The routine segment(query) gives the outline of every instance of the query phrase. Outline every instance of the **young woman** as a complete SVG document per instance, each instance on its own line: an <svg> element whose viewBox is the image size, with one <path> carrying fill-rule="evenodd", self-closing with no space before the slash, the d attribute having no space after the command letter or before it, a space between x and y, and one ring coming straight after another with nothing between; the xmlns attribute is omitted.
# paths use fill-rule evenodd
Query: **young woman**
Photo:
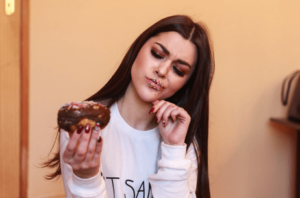
<svg viewBox="0 0 300 198"><path fill-rule="evenodd" d="M213 57L207 32L203 26L194 22L187 16L177 15L162 19L143 32L134 42L126 54L118 69L106 85L87 100L94 100L106 105L111 111L111 119L108 125L101 131L96 127L92 129L88 126L80 126L70 138L67 132L60 130L60 150L54 158L44 164L48 167L57 167L56 172L48 176L48 179L52 179L62 174L66 197L131 198L147 197L164 198L184 198L191 197L206 198L210 197L208 173L208 129L209 107L209 93L214 67Z"/></svg>

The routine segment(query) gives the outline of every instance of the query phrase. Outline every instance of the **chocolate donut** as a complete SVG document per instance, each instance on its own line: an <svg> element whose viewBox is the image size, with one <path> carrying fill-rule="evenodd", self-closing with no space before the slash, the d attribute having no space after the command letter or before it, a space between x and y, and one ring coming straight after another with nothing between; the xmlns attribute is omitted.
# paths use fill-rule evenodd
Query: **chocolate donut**
<svg viewBox="0 0 300 198"><path fill-rule="evenodd" d="M68 103L61 107L58 112L58 118L57 120L59 128L72 133L76 130L79 125L86 126L88 123L92 129L96 124L96 123L100 123L100 128L103 129L108 123L110 119L110 111L108 108L101 104L93 101L84 101L82 102L74 102Z"/></svg>

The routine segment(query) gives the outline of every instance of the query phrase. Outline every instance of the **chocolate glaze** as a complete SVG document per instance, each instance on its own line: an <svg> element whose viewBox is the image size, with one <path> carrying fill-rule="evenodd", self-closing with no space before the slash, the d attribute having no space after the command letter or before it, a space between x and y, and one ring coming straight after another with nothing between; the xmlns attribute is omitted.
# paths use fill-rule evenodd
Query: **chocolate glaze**
<svg viewBox="0 0 300 198"><path fill-rule="evenodd" d="M108 123L110 119L110 110L106 107L98 103L94 102L85 102L79 103L72 104L68 104L62 107L61 108L58 112L58 119L57 119L59 127L64 130L70 132L72 132L78 127L79 123L88 123L93 127L96 123L100 123L100 128L103 129ZM89 103L85 107L79 106L84 103L85 104ZM82 122L85 118L87 122Z"/></svg>

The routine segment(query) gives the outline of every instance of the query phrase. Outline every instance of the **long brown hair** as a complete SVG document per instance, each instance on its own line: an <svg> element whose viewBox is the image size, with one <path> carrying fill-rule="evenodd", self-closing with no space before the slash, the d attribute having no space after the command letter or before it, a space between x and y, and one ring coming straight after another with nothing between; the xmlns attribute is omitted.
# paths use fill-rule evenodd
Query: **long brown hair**
<svg viewBox="0 0 300 198"><path fill-rule="evenodd" d="M197 58L194 71L192 75L185 85L177 92L172 96L166 100L171 102L185 109L191 117L191 121L185 141L187 148L193 143L196 152L198 163L198 172L196 194L198 198L210 198L210 193L208 171L208 133L209 111L209 91L214 70L214 59L208 32L205 25L193 22L190 17L183 15L176 15L167 17L157 22L143 32L133 43L126 54L117 70L108 82L96 93L86 100L107 101L106 105L109 107L123 97L128 86L131 80L131 68L141 48L148 39L160 33L173 31L178 33L184 38L191 41L196 47L197 51ZM59 159L59 150L53 158L44 163L44 167L57 167L54 173L46 176L47 179L53 179L61 174Z"/></svg>

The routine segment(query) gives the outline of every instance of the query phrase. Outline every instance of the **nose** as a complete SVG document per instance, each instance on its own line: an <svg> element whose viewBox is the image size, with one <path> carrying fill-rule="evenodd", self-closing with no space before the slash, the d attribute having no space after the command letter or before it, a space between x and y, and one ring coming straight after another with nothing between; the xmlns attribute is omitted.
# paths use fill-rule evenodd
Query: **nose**
<svg viewBox="0 0 300 198"><path fill-rule="evenodd" d="M170 64L167 60L167 62L162 63L155 69L155 73L156 73L158 77L163 78L165 78L171 66L171 62Z"/></svg>

